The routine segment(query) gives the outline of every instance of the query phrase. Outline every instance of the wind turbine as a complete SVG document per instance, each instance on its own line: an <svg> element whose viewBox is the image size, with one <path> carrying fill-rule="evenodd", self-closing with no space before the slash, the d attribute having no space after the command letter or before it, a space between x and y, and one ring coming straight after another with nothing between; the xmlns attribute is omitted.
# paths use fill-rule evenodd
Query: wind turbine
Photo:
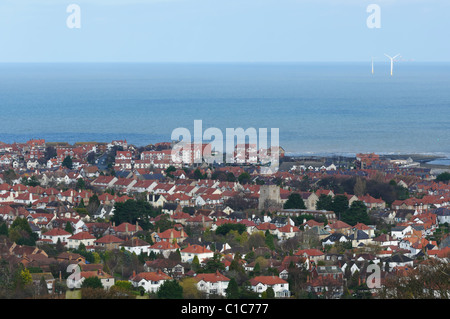
<svg viewBox="0 0 450 319"><path fill-rule="evenodd" d="M372 67L372 74L374 74L374 59L372 56L372 65L371 63Z"/></svg>
<svg viewBox="0 0 450 319"><path fill-rule="evenodd" d="M386 54L384 55L386 56L390 59L391 63L391 77L393 74L393 63L395 59L396 58L401 55L399 54L395 55L397 56L392 57Z"/></svg>

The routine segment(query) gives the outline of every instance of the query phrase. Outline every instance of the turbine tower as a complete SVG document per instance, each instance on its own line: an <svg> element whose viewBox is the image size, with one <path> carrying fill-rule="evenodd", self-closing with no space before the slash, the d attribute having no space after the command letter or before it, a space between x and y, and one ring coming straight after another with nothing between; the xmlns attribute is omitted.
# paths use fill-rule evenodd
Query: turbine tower
<svg viewBox="0 0 450 319"><path fill-rule="evenodd" d="M391 77L393 74L393 63L395 59L396 58L401 55L399 54L395 55L397 56L392 57L386 54L384 55L386 56L390 59L391 63Z"/></svg>
<svg viewBox="0 0 450 319"><path fill-rule="evenodd" d="M372 62L371 60L372 64L371 63L372 66L372 74L374 74L374 60L372 56Z"/></svg>

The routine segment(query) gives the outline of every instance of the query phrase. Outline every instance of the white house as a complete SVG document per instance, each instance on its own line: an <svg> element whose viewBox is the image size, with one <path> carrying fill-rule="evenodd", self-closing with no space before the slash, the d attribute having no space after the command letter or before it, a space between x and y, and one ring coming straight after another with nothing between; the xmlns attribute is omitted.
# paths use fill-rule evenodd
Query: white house
<svg viewBox="0 0 450 319"><path fill-rule="evenodd" d="M107 290L112 287L115 283L115 278L112 276L106 273L101 270L94 271L84 271L78 272L76 271L71 275L67 278L67 286L70 288L77 288L77 289L81 288L82 284L86 278L94 277L98 277L102 284L104 289ZM79 267L78 265L74 265L74 267Z"/></svg>
<svg viewBox="0 0 450 319"><path fill-rule="evenodd" d="M133 278L129 280L132 283L133 287L137 288L142 287L146 292L150 292L154 293L158 291L161 286L164 282L168 280L172 280L172 278L159 270L156 272L142 272L137 275L133 275Z"/></svg>
<svg viewBox="0 0 450 319"><path fill-rule="evenodd" d="M119 245L122 247L126 250L137 255L144 254L149 254L149 250L151 245L143 240L140 239L136 237L134 237L130 239Z"/></svg>
<svg viewBox="0 0 450 319"><path fill-rule="evenodd" d="M193 259L197 256L200 263L205 259L211 258L214 256L214 252L200 245L196 245L196 244L191 245L189 244L186 248L180 251L181 257L181 261L184 262L192 263Z"/></svg>
<svg viewBox="0 0 450 319"><path fill-rule="evenodd" d="M71 236L67 239L67 248L72 248L77 249L82 242L86 246L84 247L93 246L96 239L96 237L95 237L89 233L84 231L82 232L76 233L75 235Z"/></svg>
<svg viewBox="0 0 450 319"><path fill-rule="evenodd" d="M56 244L59 239L61 243L66 243L68 242L68 238L72 236L72 234L62 229L58 228L54 228L50 230L42 234L41 233L40 239L46 241L50 241L54 244Z"/></svg>
<svg viewBox="0 0 450 319"><path fill-rule="evenodd" d="M260 295L264 292L270 287L272 288L277 298L290 297L289 284L287 281L277 276L258 276L251 279L250 280L251 289Z"/></svg>
<svg viewBox="0 0 450 319"><path fill-rule="evenodd" d="M412 229L410 225L406 226L397 226L392 228L391 231L391 236L392 236L396 239L401 239L407 235L408 234L412 233Z"/></svg>
<svg viewBox="0 0 450 319"><path fill-rule="evenodd" d="M216 273L207 273L197 274L195 277L196 280L198 280L197 285L197 289L209 295L215 295L226 296L226 290L228 286L230 279L216 271Z"/></svg>

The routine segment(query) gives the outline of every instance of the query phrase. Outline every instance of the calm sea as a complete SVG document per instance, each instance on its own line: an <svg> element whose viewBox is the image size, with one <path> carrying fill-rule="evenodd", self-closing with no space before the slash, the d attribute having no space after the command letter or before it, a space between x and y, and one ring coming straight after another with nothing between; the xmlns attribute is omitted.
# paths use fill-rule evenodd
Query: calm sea
<svg viewBox="0 0 450 319"><path fill-rule="evenodd" d="M394 67L394 77L389 75L389 61L375 63L372 75L370 61L366 63L204 64L0 64L0 142L23 142L33 138L44 138L48 141L93 141L108 142L114 139L127 139L130 144L143 145L170 140L172 131L179 127L185 127L193 133L194 120L203 120L203 130L215 126L225 132L225 128L279 128L281 146L291 153L331 153L350 154L359 152L396 153L435 153L450 154L450 63L429 63L397 62Z"/></svg>

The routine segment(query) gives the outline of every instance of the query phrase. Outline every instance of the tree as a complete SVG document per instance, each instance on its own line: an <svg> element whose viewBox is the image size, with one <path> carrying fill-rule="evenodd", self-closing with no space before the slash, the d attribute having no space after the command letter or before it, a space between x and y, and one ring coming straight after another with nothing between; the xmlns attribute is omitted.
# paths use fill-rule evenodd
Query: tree
<svg viewBox="0 0 450 319"><path fill-rule="evenodd" d="M271 250L275 250L274 237L268 230L265 233L265 243Z"/></svg>
<svg viewBox="0 0 450 319"><path fill-rule="evenodd" d="M193 175L194 173L194 178L198 180L199 179L205 179L206 177L205 175L201 173L201 172L198 168L194 171Z"/></svg>
<svg viewBox="0 0 450 319"><path fill-rule="evenodd" d="M246 184L250 183L251 177L247 172L244 172L239 175L238 180L240 184Z"/></svg>
<svg viewBox="0 0 450 319"><path fill-rule="evenodd" d="M349 208L349 201L346 195L336 195L333 200L332 208L331 210L335 212L336 216L339 216Z"/></svg>
<svg viewBox="0 0 450 319"><path fill-rule="evenodd" d="M262 294L262 299L274 299L275 297L275 293L272 287L268 287Z"/></svg>
<svg viewBox="0 0 450 319"><path fill-rule="evenodd" d="M66 156L63 161L62 164L62 166L67 167L65 168L72 169L73 167L73 161L71 157L70 156Z"/></svg>
<svg viewBox="0 0 450 319"><path fill-rule="evenodd" d="M366 192L366 181L360 177L357 177L356 180L356 182L354 186L353 193L357 196L361 196L365 194Z"/></svg>
<svg viewBox="0 0 450 319"><path fill-rule="evenodd" d="M215 232L220 235L226 236L231 230L235 230L238 231L239 234L242 234L245 230L246 232L246 226L243 224L236 224L226 223L228 224L224 224L218 227L217 228Z"/></svg>
<svg viewBox="0 0 450 319"><path fill-rule="evenodd" d="M157 298L162 299L183 299L183 288L177 281L173 280L167 280L162 284L157 292Z"/></svg>
<svg viewBox="0 0 450 319"><path fill-rule="evenodd" d="M65 229L64 230L72 234L73 234L73 229L72 224L71 222L67 222L66 225ZM59 238L58 239L59 241Z"/></svg>
<svg viewBox="0 0 450 319"><path fill-rule="evenodd" d="M370 219L367 213L367 208L363 202L361 201L354 201L349 209L343 213L341 217L343 221L352 226L353 226L359 222L360 223L368 224L370 223Z"/></svg>
<svg viewBox="0 0 450 319"><path fill-rule="evenodd" d="M12 184L12 181L17 179L18 177L14 170L13 169L9 169L3 172L3 178L6 184Z"/></svg>
<svg viewBox="0 0 450 319"><path fill-rule="evenodd" d="M288 199L284 205L284 208L287 209L306 209L306 207L302 197L301 194L297 193L291 193L288 198Z"/></svg>
<svg viewBox="0 0 450 319"><path fill-rule="evenodd" d="M202 272L207 273L214 273L217 271L221 271L225 270L225 266L220 260L220 255L215 253L213 257L213 258L208 259L204 268Z"/></svg>
<svg viewBox="0 0 450 319"><path fill-rule="evenodd" d="M436 181L439 182L443 182L448 183L450 180L450 172L444 172L440 174L436 177Z"/></svg>
<svg viewBox="0 0 450 319"><path fill-rule="evenodd" d="M202 291L198 290L197 285L198 281L195 278L191 277L184 277L180 282L180 284L183 290L183 298L186 299L200 299L204 298L204 294Z"/></svg>
<svg viewBox="0 0 450 319"><path fill-rule="evenodd" d="M122 224L120 223L126 222L134 224L138 221L140 226L145 230L149 229L151 224L150 222L150 218L154 218L160 214L160 210L155 208L148 202L141 200L136 200L130 199L125 202L116 202L114 206L115 209L114 214L111 220L117 224Z"/></svg>
<svg viewBox="0 0 450 319"><path fill-rule="evenodd" d="M95 194L89 198L89 200L88 204L86 208L87 212L91 215L95 213L99 207L100 205L100 201L97 195Z"/></svg>
<svg viewBox="0 0 450 319"><path fill-rule="evenodd" d="M79 178L77 181L76 187L78 190L82 190L85 189L86 185L84 180L83 178Z"/></svg>
<svg viewBox="0 0 450 319"><path fill-rule="evenodd" d="M103 285L100 279L96 276L92 276L92 277L85 278L82 283L81 288L92 288L96 289L99 288L103 288Z"/></svg>
<svg viewBox="0 0 450 319"><path fill-rule="evenodd" d="M332 211L333 209L333 198L329 195L321 194L316 204L316 208L317 210L321 210Z"/></svg>
<svg viewBox="0 0 450 319"><path fill-rule="evenodd" d="M238 299L240 294L239 293L239 287L235 279L233 278L231 278L229 282L228 286L225 291L227 300L228 299Z"/></svg>
<svg viewBox="0 0 450 319"><path fill-rule="evenodd" d="M3 236L8 236L9 232L8 227L6 224L7 223L1 222L0 227L0 236L5 235Z"/></svg>

